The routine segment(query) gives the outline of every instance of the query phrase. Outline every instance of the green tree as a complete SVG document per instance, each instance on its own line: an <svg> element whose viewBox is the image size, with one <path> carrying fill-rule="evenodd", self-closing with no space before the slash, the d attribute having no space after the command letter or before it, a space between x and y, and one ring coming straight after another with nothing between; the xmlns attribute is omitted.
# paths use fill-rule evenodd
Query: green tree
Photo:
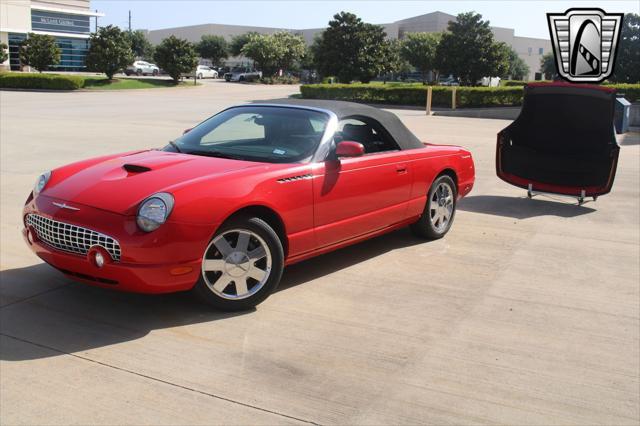
<svg viewBox="0 0 640 426"><path fill-rule="evenodd" d="M135 57L143 59L149 61L153 59L154 48L147 38L145 33L141 30L135 30L130 32L126 32L126 35L130 43L133 53Z"/></svg>
<svg viewBox="0 0 640 426"><path fill-rule="evenodd" d="M409 63L405 60L401 54L402 42L399 40L395 39L385 41L384 45L382 66L381 71L383 75L383 81L385 84L390 74L393 77L400 73L408 71L409 67Z"/></svg>
<svg viewBox="0 0 640 426"><path fill-rule="evenodd" d="M8 53L8 48L7 44L3 43L0 43L0 63L3 63L9 58Z"/></svg>
<svg viewBox="0 0 640 426"><path fill-rule="evenodd" d="M543 78L547 80L555 80L558 78L558 74L555 60L554 53L551 51L545 54L541 57L540 64L540 70L543 75Z"/></svg>
<svg viewBox="0 0 640 426"><path fill-rule="evenodd" d="M252 34L242 48L241 53L255 62L258 69L262 71L264 75L270 76L275 74L279 69L286 70L290 70L300 62L305 54L306 50L306 46L303 38L285 31L281 31L273 34Z"/></svg>
<svg viewBox="0 0 640 426"><path fill-rule="evenodd" d="M104 27L100 27L97 32L91 34L90 45L85 61L88 69L94 71L104 73L110 81L112 80L115 73L131 64L134 60L134 55L131 48L131 44L126 32L121 31L118 27L111 25Z"/></svg>
<svg viewBox="0 0 640 426"><path fill-rule="evenodd" d="M426 83L427 75L429 71L433 71L436 75L435 69L436 57L436 51L442 37L441 33L408 33L402 41L401 50L402 57L413 66L416 70L422 74L423 83Z"/></svg>
<svg viewBox="0 0 640 426"><path fill-rule="evenodd" d="M252 34L241 50L242 55L253 60L259 70L260 69L265 76L271 76L275 74L285 53L285 48L273 35L257 34Z"/></svg>
<svg viewBox="0 0 640 426"><path fill-rule="evenodd" d="M323 75L335 75L342 83L348 83L356 79L366 83L382 71L383 65L386 34L383 27L362 22L356 15L346 12L340 12L329 22L328 27L321 35L319 43L314 50L316 66Z"/></svg>
<svg viewBox="0 0 640 426"><path fill-rule="evenodd" d="M314 69L315 67L314 53L313 44L307 47L305 43L305 48L303 56L299 59L300 67L308 70Z"/></svg>
<svg viewBox="0 0 640 426"><path fill-rule="evenodd" d="M278 64L279 68L283 70L290 70L297 66L306 54L307 50L305 41L301 36L293 34L287 31L280 31L273 34L272 36L276 44L280 45L282 49L282 55L279 59Z"/></svg>
<svg viewBox="0 0 640 426"><path fill-rule="evenodd" d="M240 56L242 52L242 49L247 42L249 41L250 37L254 35L260 34L256 32L246 32L248 33L241 34L233 37L229 45L229 53L233 56Z"/></svg>
<svg viewBox="0 0 640 426"><path fill-rule="evenodd" d="M229 49L228 44L223 37L214 35L203 35L200 41L196 46L197 51L201 58L209 59L213 65L221 65L221 62L229 56Z"/></svg>
<svg viewBox="0 0 640 426"><path fill-rule="evenodd" d="M166 71L177 85L182 74L190 73L195 69L198 64L198 59L196 51L193 44L183 39L178 38L172 35L161 42L155 49L154 58L158 66Z"/></svg>
<svg viewBox="0 0 640 426"><path fill-rule="evenodd" d="M507 78L515 80L524 80L529 74L530 68L512 47L504 43L499 43L502 50L503 48L502 56L507 58L508 65L502 74L497 75L502 78Z"/></svg>
<svg viewBox="0 0 640 426"><path fill-rule="evenodd" d="M61 57L61 50L58 46L53 36L29 33L26 39L21 44L19 55L21 64L30 66L41 72L46 70L51 66L59 64Z"/></svg>
<svg viewBox="0 0 640 426"><path fill-rule="evenodd" d="M620 40L615 62L614 70L613 81L624 83L636 83L640 82L640 15L632 13L627 13L624 17L622 24Z"/></svg>
<svg viewBox="0 0 640 426"><path fill-rule="evenodd" d="M460 13L455 21L449 22L448 31L444 33L436 51L436 68L441 72L457 76L463 85L475 85L482 77L497 76L504 72L505 63L504 52L495 41L488 21L483 21L481 15L474 12Z"/></svg>

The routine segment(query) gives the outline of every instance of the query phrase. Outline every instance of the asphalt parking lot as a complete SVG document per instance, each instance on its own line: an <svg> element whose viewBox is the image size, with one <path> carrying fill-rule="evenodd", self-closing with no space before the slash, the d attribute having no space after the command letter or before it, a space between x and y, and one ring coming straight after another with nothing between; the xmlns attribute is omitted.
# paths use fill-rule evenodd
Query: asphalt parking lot
<svg viewBox="0 0 640 426"><path fill-rule="evenodd" d="M284 97L296 91L297 87L230 84L218 81L192 88L70 93L0 92L1 203L0 358L0 424L258 424L306 423L329 424L639 424L640 414L640 134L632 133L621 139L620 164L612 193L578 207L575 200L545 196L527 199L526 192L497 180L494 169L495 135L508 121L425 116L422 111L394 110L420 138L434 143L461 144L473 151L477 170L476 188L461 203L451 232L442 240L424 243L402 230L287 268L279 291L253 311L236 314L216 313L185 295L151 296L118 293L75 284L37 259L20 239L21 207L39 173L66 163L97 155L162 145L199 121L231 104Z"/></svg>

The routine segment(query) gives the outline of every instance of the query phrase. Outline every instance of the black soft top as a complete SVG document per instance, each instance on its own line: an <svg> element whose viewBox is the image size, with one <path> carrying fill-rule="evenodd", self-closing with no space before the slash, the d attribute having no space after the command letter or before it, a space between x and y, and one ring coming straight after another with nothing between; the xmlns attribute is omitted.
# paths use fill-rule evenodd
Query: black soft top
<svg viewBox="0 0 640 426"><path fill-rule="evenodd" d="M391 136L402 150L420 148L424 147L423 143L405 126L397 116L389 112L373 107L361 104L351 102L327 100L301 99L278 99L272 100L255 102L255 104L268 105L286 105L324 109L333 112L340 120L348 118L362 116L370 118L380 123Z"/></svg>

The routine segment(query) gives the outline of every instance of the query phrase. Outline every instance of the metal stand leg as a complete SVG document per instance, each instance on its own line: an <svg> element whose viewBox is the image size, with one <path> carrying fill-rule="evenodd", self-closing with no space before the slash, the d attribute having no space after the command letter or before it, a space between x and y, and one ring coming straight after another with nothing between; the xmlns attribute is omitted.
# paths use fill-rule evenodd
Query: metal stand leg
<svg viewBox="0 0 640 426"><path fill-rule="evenodd" d="M531 199L535 196L541 194L546 194L546 192L542 191L534 191L533 186L533 184L529 183L527 187L527 196L530 200ZM577 196L566 195L566 196L573 197L577 198L578 202L578 205L582 205L585 201L586 193L585 189L581 190L579 195ZM596 196L592 196L593 200L596 201L598 197Z"/></svg>

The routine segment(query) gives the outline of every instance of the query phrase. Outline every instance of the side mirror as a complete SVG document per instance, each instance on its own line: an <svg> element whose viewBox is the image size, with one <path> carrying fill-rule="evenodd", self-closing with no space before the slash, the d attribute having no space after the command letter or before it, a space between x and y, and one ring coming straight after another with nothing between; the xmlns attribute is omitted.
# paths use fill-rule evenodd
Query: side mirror
<svg viewBox="0 0 640 426"><path fill-rule="evenodd" d="M343 157L356 157L363 156L365 152L364 146L361 143L353 141L342 141L337 144L336 151L336 155L338 158Z"/></svg>
<svg viewBox="0 0 640 426"><path fill-rule="evenodd" d="M192 130L192 128L187 128L189 129L185 129L183 132L183 135L186 134Z"/></svg>

